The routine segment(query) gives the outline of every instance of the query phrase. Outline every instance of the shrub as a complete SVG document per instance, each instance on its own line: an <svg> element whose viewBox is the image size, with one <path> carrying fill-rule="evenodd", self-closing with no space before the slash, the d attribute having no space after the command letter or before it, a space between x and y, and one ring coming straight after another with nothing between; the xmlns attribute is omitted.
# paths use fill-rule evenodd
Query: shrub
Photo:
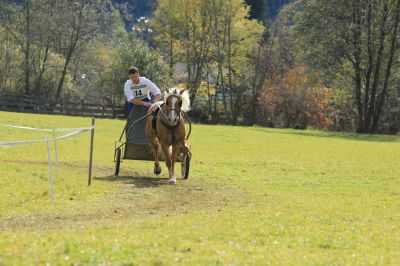
<svg viewBox="0 0 400 266"><path fill-rule="evenodd" d="M330 104L332 97L330 90L322 87L318 84L309 80L305 67L301 67L290 69L286 72L282 79L268 87L261 93L258 104L259 104L258 112L259 122L264 125L276 127L287 127L304 129L309 126L321 129L325 129L332 125L332 121L329 116L330 110Z"/></svg>

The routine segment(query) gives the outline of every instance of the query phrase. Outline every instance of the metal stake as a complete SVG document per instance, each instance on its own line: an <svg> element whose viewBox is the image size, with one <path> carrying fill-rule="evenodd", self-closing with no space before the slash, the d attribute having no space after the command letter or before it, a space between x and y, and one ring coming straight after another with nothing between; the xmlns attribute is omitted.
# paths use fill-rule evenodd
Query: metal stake
<svg viewBox="0 0 400 266"><path fill-rule="evenodd" d="M46 137L47 148L48 156L48 161L49 173L50 181L49 179L50 184L51 200L54 201L53 183L52 166L51 160L50 149L49 140L47 136Z"/></svg>
<svg viewBox="0 0 400 266"><path fill-rule="evenodd" d="M91 184L92 174L92 168L93 150L94 134L94 130L95 120L93 116L92 118L92 122L91 137L90 152L89 167L88 182L88 186L92 185Z"/></svg>
<svg viewBox="0 0 400 266"><path fill-rule="evenodd" d="M53 129L53 136L54 148L56 160L56 167L57 175L59 174L59 170L58 157L57 146L55 133L55 129L53 127L52 131Z"/></svg>

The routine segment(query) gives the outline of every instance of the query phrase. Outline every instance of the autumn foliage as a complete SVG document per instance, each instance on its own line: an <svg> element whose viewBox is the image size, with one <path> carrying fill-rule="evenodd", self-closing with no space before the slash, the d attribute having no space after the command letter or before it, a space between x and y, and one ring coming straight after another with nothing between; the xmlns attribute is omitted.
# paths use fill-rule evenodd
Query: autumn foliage
<svg viewBox="0 0 400 266"><path fill-rule="evenodd" d="M284 127L299 128L303 129L309 126L320 129L326 129L332 125L332 120L330 119L332 94L329 89L324 88L317 83L310 80L307 74L305 67L302 66L287 70L283 77L266 88L260 95L258 104L259 104L258 112L260 119L260 123L264 125L276 127Z"/></svg>

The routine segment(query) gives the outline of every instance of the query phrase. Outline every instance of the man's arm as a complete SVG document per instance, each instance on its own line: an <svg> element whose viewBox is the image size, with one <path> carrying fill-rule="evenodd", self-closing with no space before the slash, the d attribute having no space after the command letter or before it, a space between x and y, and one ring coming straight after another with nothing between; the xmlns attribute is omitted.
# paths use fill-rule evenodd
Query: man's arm
<svg viewBox="0 0 400 266"><path fill-rule="evenodd" d="M139 105L147 107L150 107L151 105L151 103L149 102L145 102L134 98L129 101L135 105Z"/></svg>
<svg viewBox="0 0 400 266"><path fill-rule="evenodd" d="M156 102L161 100L161 90L151 81L147 79L146 80L147 86L149 87L151 94L152 92L153 97L153 101Z"/></svg>

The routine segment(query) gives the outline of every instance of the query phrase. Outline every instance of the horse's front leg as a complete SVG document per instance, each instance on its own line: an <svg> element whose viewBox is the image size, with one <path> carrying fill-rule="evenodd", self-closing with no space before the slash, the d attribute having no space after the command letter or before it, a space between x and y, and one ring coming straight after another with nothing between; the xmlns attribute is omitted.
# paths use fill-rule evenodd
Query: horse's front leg
<svg viewBox="0 0 400 266"><path fill-rule="evenodd" d="M167 169L168 167L169 177L168 183L172 184L176 184L176 179L174 175L173 176L172 164L172 160L171 160L173 156L171 156L169 148L169 145L165 143L163 143L161 144L165 158Z"/></svg>
<svg viewBox="0 0 400 266"><path fill-rule="evenodd" d="M177 158L178 157L176 157L179 146L179 143L172 145L172 150L171 163L171 167L173 176L175 176L174 172L174 168L175 162Z"/></svg>

